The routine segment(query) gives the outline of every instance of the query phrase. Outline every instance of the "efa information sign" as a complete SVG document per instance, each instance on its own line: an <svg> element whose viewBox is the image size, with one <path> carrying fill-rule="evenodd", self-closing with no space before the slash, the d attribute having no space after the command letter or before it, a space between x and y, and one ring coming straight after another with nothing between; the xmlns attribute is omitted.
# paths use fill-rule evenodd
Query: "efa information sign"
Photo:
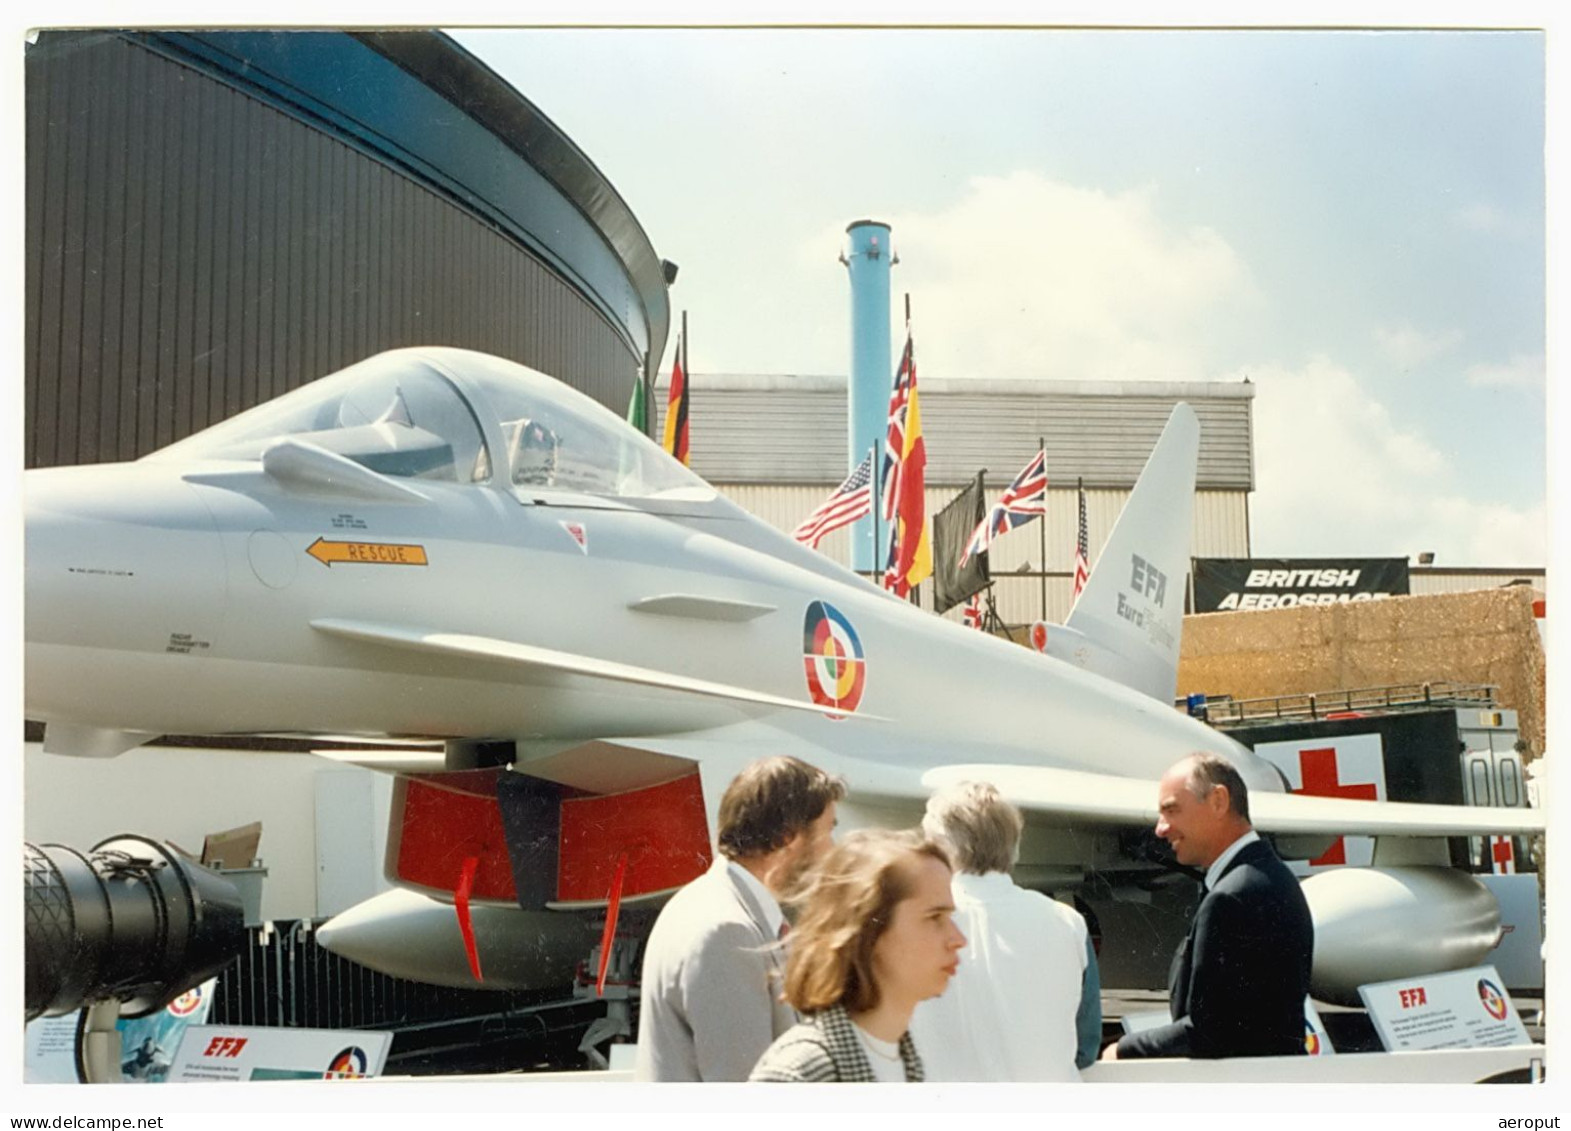
<svg viewBox="0 0 1571 1131"><path fill-rule="evenodd" d="M116 1022L122 1045L122 1079L128 1083L163 1082L185 1031L206 1021L217 979L213 978L183 993L162 1010L145 1017L132 1019L122 1018Z"/></svg>
<svg viewBox="0 0 1571 1131"><path fill-rule="evenodd" d="M79 1082L75 1053L76 1037L80 1019L80 1011L64 1015L37 1018L25 1025L25 1054L23 1078L25 1083L58 1084L74 1084Z"/></svg>
<svg viewBox="0 0 1571 1131"><path fill-rule="evenodd" d="M1406 558L1376 559L1229 559L1199 558L1193 559L1194 611L1198 613L1316 606L1381 599L1409 593L1409 570Z"/></svg>
<svg viewBox="0 0 1571 1131"><path fill-rule="evenodd" d="M1502 978L1492 965L1465 970L1365 985L1358 988L1369 1015L1387 1051L1396 1051L1502 1047L1528 1045L1532 1043L1505 990Z"/></svg>
<svg viewBox="0 0 1571 1131"><path fill-rule="evenodd" d="M164 1009L137 1019L117 1018L116 1025L121 1041L121 1070L124 1083L162 1082L186 1027L206 1020L217 978L213 978L181 994ZM28 1083L79 1083L76 1061L76 1041L81 1018L81 1010L62 1016L37 1019L26 1026L26 1059L24 1063L24 1080Z"/></svg>
<svg viewBox="0 0 1571 1131"><path fill-rule="evenodd" d="M272 1080L358 1079L381 1075L393 1036L384 1032L213 1026L189 1026L185 1032L166 1079L179 1082L228 1082Z"/></svg>

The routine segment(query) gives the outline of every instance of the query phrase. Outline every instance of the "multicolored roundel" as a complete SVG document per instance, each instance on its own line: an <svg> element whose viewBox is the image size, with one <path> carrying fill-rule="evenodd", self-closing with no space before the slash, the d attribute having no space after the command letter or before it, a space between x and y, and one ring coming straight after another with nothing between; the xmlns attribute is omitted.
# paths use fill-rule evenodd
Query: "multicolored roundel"
<svg viewBox="0 0 1571 1131"><path fill-rule="evenodd" d="M1322 1050L1321 1037L1306 1019L1304 1041L1306 1054L1312 1056L1321 1055Z"/></svg>
<svg viewBox="0 0 1571 1131"><path fill-rule="evenodd" d="M324 1079L361 1079L367 1076L368 1057L364 1050L356 1046L349 1046L339 1052L332 1060L324 1074Z"/></svg>
<svg viewBox="0 0 1571 1131"><path fill-rule="evenodd" d="M1482 1005L1487 1013L1497 1021L1503 1021L1507 1017L1508 1005L1503 993L1496 985L1486 978L1480 978L1477 984L1477 991Z"/></svg>
<svg viewBox="0 0 1571 1131"><path fill-rule="evenodd" d="M201 987L197 986L176 997L167 1007L167 1012L176 1017L185 1017L190 1015L198 1009L202 1003L203 998Z"/></svg>
<svg viewBox="0 0 1571 1131"><path fill-rule="evenodd" d="M815 601L807 607L804 628L804 662L808 691L815 704L854 712L865 689L866 663L859 637L845 616L827 602Z"/></svg>

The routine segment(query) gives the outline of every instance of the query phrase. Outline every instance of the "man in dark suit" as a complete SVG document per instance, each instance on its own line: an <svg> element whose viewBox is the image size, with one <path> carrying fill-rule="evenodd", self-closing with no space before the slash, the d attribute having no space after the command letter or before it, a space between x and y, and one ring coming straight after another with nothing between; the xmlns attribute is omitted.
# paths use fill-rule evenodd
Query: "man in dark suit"
<svg viewBox="0 0 1571 1131"><path fill-rule="evenodd" d="M1208 1058L1303 1054L1306 1029L1303 1004L1309 988L1313 943L1313 923L1298 881L1249 823L1247 788L1232 764L1215 755L1195 754L1174 765L1160 782L1157 834L1170 842L1180 863L1206 869L1205 894L1175 960L1170 981L1170 1024L1126 1035L1104 1053L1104 1060L1150 1057Z"/></svg>

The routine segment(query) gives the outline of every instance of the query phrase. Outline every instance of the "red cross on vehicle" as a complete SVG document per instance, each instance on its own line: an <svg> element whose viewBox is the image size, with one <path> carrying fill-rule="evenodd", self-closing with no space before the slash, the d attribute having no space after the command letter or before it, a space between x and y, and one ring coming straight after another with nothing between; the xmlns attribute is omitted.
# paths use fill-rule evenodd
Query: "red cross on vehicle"
<svg viewBox="0 0 1571 1131"><path fill-rule="evenodd" d="M1310 795L1377 800L1377 789L1374 783L1343 784L1339 780L1335 747L1300 750L1299 756L1302 787L1294 792ZM1341 865L1346 863L1345 838L1338 837L1325 854L1310 861L1311 866Z"/></svg>

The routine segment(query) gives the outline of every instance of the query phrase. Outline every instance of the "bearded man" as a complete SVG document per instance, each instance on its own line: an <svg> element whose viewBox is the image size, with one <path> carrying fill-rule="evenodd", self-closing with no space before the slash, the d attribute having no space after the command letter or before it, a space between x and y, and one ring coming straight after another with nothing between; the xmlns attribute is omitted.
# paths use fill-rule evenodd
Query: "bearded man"
<svg viewBox="0 0 1571 1131"><path fill-rule="evenodd" d="M766 758L748 765L725 790L716 820L719 855L709 871L676 894L661 912L646 943L634 1078L640 1081L745 1081L761 1054L799 1019L778 994L785 960L778 942L785 920L779 897L831 847L837 804L845 795L844 781L793 757Z"/></svg>

